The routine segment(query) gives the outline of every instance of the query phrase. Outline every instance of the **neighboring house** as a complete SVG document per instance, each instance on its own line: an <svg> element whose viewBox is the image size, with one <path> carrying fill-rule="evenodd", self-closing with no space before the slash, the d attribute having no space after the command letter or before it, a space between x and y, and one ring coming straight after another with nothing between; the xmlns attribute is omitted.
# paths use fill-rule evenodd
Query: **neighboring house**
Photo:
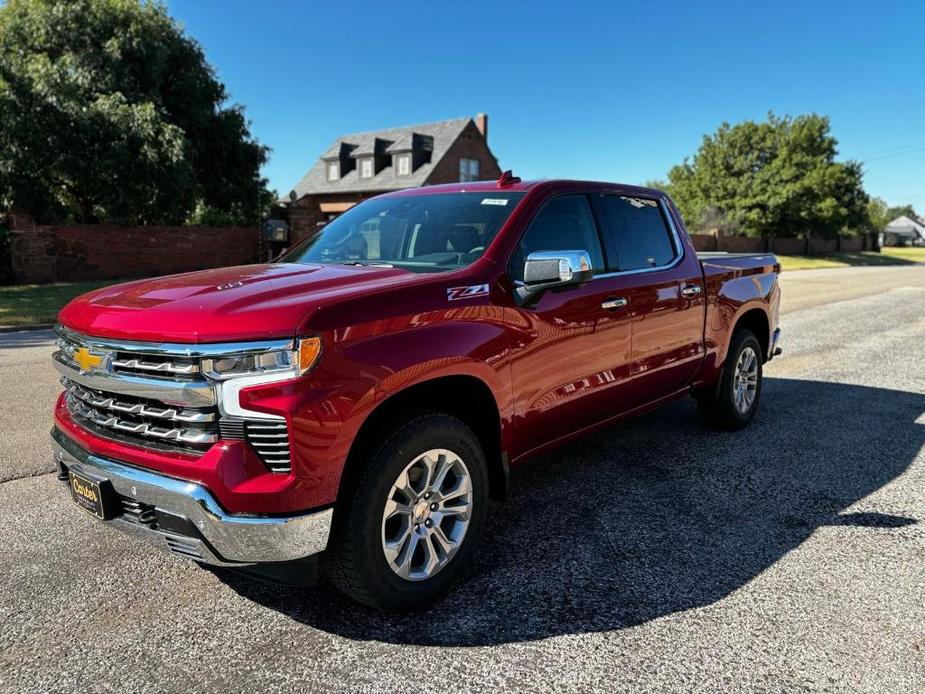
<svg viewBox="0 0 925 694"><path fill-rule="evenodd" d="M925 223L920 219L914 219L904 215L888 223L881 237L881 246L925 246Z"/></svg>
<svg viewBox="0 0 925 694"><path fill-rule="evenodd" d="M315 233L317 228L359 202L380 193L413 187L463 181L490 180L501 176L499 166L487 143L488 115L478 114L475 119L464 118L342 136L317 160L289 195L288 199L273 212L289 221L291 244Z"/></svg>

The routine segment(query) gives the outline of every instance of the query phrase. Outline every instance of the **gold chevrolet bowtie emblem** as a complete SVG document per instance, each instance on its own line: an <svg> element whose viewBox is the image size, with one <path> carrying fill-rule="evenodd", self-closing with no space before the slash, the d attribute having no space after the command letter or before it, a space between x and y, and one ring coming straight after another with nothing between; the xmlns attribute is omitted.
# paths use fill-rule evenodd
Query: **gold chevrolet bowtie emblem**
<svg viewBox="0 0 925 694"><path fill-rule="evenodd" d="M85 372L100 366L103 360L103 357L92 354L86 347L81 347L74 352L74 360L80 368L80 370Z"/></svg>

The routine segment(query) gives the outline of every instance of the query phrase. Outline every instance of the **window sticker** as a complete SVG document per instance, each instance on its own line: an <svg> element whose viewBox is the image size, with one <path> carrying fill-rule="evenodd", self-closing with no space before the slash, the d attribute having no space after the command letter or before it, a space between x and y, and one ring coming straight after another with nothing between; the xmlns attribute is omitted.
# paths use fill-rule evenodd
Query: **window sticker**
<svg viewBox="0 0 925 694"><path fill-rule="evenodd" d="M504 198L484 198L481 202L482 205L489 205L506 206L508 203L508 199Z"/></svg>

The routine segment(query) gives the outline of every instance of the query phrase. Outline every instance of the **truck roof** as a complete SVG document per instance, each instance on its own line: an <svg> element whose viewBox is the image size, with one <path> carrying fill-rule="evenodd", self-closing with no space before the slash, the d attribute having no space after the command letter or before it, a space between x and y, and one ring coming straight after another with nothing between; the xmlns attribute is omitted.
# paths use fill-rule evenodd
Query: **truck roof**
<svg viewBox="0 0 925 694"><path fill-rule="evenodd" d="M501 183L501 181L479 181L444 184L405 189L388 193L381 197L398 197L444 193L465 192L480 192L484 193L504 191L513 192L525 192L537 187L552 188L566 188L573 189L577 187L599 188L604 187L618 191L638 195L654 197L661 197L666 196L665 192L656 189L620 183L567 179L539 179L524 181L517 179L509 183Z"/></svg>

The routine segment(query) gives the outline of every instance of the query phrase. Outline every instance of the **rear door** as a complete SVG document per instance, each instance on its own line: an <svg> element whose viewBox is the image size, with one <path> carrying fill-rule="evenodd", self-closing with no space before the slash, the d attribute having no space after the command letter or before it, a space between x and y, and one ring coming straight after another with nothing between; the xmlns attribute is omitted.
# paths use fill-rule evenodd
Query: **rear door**
<svg viewBox="0 0 925 694"><path fill-rule="evenodd" d="M665 200L627 195L606 191L593 198L598 218L601 223L608 264L606 277L619 284L619 295L626 299L632 323L632 352L630 370L633 381L631 399L634 405L642 405L675 392L689 384L696 372L704 353L703 336L705 305L702 271L698 258L682 241Z"/></svg>
<svg viewBox="0 0 925 694"><path fill-rule="evenodd" d="M613 280L601 276L581 286L543 292L535 305L511 308L505 316L515 337L511 355L511 370L520 450L525 451L617 414L626 407L627 391L630 385L631 333L629 314L624 305L608 308L614 296ZM569 250L589 251L595 274L602 274L606 267L599 234L588 194L562 194L547 201L529 224L510 260L508 273L513 285L522 280L524 262L529 252Z"/></svg>

